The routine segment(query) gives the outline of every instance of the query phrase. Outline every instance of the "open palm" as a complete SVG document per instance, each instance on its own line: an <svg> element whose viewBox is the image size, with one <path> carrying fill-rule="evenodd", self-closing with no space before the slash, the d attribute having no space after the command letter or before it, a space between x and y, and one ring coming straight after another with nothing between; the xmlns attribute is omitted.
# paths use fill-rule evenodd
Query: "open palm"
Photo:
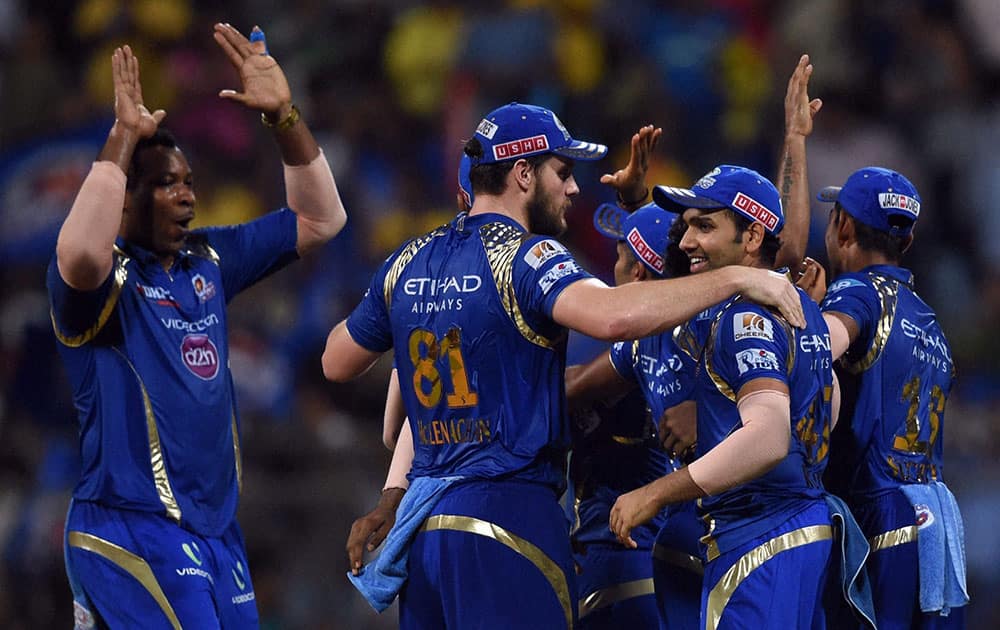
<svg viewBox="0 0 1000 630"><path fill-rule="evenodd" d="M276 113L291 102L291 93L285 75L274 58L267 54L266 45L263 40L251 42L237 30L228 24L216 24L213 37L226 54L231 63L240 73L243 91L223 90L219 96L237 101L253 109L267 113Z"/></svg>

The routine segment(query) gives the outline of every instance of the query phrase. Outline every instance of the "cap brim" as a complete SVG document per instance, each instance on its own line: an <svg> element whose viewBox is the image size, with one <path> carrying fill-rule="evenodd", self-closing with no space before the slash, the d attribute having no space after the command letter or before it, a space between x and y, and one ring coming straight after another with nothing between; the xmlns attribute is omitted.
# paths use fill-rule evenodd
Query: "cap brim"
<svg viewBox="0 0 1000 630"><path fill-rule="evenodd" d="M827 186L820 190L820 191L817 195L817 200L824 202L836 202L842 187L838 186Z"/></svg>
<svg viewBox="0 0 1000 630"><path fill-rule="evenodd" d="M573 140L566 146L555 149L552 153L575 160L590 161L598 160L604 157L607 153L608 147L604 145L595 143Z"/></svg>
<svg viewBox="0 0 1000 630"><path fill-rule="evenodd" d="M688 208L697 208L701 209L726 207L726 205L707 197L702 197L690 189L665 186L655 186L652 195L655 203L663 209L672 213L681 214Z"/></svg>
<svg viewBox="0 0 1000 630"><path fill-rule="evenodd" d="M593 221L595 229L604 236L617 240L624 239L623 225L628 213L616 205L609 203L603 203L595 211L593 217Z"/></svg>

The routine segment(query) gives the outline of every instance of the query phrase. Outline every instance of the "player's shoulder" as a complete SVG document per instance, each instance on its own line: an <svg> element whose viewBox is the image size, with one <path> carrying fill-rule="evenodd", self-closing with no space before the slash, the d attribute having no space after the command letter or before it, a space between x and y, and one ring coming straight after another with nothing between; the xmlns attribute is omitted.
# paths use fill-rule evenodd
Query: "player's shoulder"
<svg viewBox="0 0 1000 630"><path fill-rule="evenodd" d="M874 289L873 282L869 274L864 272L853 272L839 275L827 288L827 296L845 292L854 292Z"/></svg>
<svg viewBox="0 0 1000 630"><path fill-rule="evenodd" d="M559 241L551 237L528 233L522 233L520 246L518 250L518 259L532 269L538 270L545 266L549 261L559 257L571 257L569 250Z"/></svg>
<svg viewBox="0 0 1000 630"><path fill-rule="evenodd" d="M779 337L784 336L783 332L787 324L780 314L758 303L748 300L741 299L730 302L718 315L718 323L722 332L722 338L729 339L734 342L740 342L746 340L759 340L773 342Z"/></svg>

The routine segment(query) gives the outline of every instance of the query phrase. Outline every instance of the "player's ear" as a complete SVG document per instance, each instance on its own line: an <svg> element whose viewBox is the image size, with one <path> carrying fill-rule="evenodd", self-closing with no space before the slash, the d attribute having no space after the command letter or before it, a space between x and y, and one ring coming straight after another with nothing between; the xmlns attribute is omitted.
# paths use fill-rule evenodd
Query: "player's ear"
<svg viewBox="0 0 1000 630"><path fill-rule="evenodd" d="M515 163L511 170L511 175L514 181L520 190L527 192L530 188L535 175L533 166L525 159L518 159Z"/></svg>
<svg viewBox="0 0 1000 630"><path fill-rule="evenodd" d="M646 279L649 275L649 271L642 263L637 260L632 262L631 276L633 281L641 281Z"/></svg>
<svg viewBox="0 0 1000 630"><path fill-rule="evenodd" d="M749 226L745 232L745 238L744 242L748 253L754 253L759 250L763 242L765 235L765 227L759 222L754 221Z"/></svg>

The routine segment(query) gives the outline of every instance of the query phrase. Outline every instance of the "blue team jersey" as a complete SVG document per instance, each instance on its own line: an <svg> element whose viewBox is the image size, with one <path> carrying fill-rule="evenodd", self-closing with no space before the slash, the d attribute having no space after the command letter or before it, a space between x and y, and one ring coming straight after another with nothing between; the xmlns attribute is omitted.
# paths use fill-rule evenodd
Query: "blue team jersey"
<svg viewBox="0 0 1000 630"><path fill-rule="evenodd" d="M73 391L80 425L82 475L73 497L115 508L161 513L201 535L220 536L234 519L241 482L239 423L230 371L225 304L238 293L296 258L296 215L285 209L240 226L194 230L169 270L165 270L152 253L120 239L116 243L111 274L98 290L83 292L72 289L61 279L54 257L49 266L47 280L54 331Z"/></svg>
<svg viewBox="0 0 1000 630"><path fill-rule="evenodd" d="M599 542L618 543L608 527L610 511L619 496L653 481L680 467L682 463L673 459L662 449L657 433L657 424L664 411L690 398L693 385L694 364L675 347L672 330L639 340L613 343L610 354L612 365L622 378L639 387L609 409L596 409L602 423L592 432L575 439L571 473L574 483L576 520L574 540L584 543ZM657 533L666 521L668 511L663 511L648 523L633 530L633 537L641 547L651 548Z"/></svg>
<svg viewBox="0 0 1000 630"><path fill-rule="evenodd" d="M364 298L346 322L349 333L358 344L375 353L393 348L401 392L414 435L415 455L410 477L459 475L474 479L514 478L548 484L560 493L564 485L565 456L569 441L564 388L566 330L551 319L552 306L566 285L590 277L557 240L529 234L514 220L499 214L468 215L463 213L450 223L409 242L393 253L376 273Z"/></svg>
<svg viewBox="0 0 1000 630"><path fill-rule="evenodd" d="M896 266L874 265L857 272L843 275L830 285L821 307L824 312L839 312L852 318L858 325L859 335L840 361L838 372L843 393L840 421L834 434L832 457L825 479L830 490L848 499L874 495L905 484L924 484L934 480L943 481L943 428L945 403L956 375L950 348L933 311L914 291L912 273Z"/></svg>
<svg viewBox="0 0 1000 630"><path fill-rule="evenodd" d="M725 553L740 544L772 529L823 496L822 475L827 463L831 422L832 362L828 329L817 306L800 290L800 298L807 322L806 329L795 329L766 308L737 297L717 308L698 368L694 395L698 406L698 458L742 426L736 403L736 394L743 385L760 378L777 379L789 387L791 411L791 437L788 454L781 463L757 479L700 501L700 509L709 527L707 539L710 557L716 552Z"/></svg>

